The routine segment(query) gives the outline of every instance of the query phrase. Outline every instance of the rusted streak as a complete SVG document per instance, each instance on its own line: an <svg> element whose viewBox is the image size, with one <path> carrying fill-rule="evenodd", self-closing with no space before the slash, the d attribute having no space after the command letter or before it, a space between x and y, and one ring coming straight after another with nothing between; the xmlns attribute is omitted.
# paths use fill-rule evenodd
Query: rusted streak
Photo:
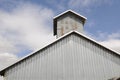
<svg viewBox="0 0 120 80"><path fill-rule="evenodd" d="M65 28L61 27L61 35L64 35L64 29Z"/></svg>

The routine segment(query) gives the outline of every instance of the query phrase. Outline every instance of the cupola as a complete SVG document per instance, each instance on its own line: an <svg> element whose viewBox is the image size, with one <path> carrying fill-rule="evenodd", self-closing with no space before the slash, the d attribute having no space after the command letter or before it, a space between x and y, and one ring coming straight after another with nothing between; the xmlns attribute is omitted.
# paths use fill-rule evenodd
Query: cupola
<svg viewBox="0 0 120 80"><path fill-rule="evenodd" d="M53 27L54 31L53 29L54 33L54 36L55 34L57 38L62 36L67 33L74 30L79 32L82 33L83 33L83 27L85 23L86 19L87 18L71 10L67 10L69 11L66 11L57 16L53 19L53 24L54 26Z"/></svg>

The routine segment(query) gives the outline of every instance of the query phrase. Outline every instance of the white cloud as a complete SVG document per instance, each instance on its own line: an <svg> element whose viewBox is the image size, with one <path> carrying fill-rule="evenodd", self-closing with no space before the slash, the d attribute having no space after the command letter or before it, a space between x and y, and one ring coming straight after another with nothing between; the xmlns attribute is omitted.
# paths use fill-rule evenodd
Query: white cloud
<svg viewBox="0 0 120 80"><path fill-rule="evenodd" d="M7 66L14 62L18 59L16 55L8 53L4 53L0 54L0 63L1 67L0 65L0 70L4 68L6 67L4 66Z"/></svg>
<svg viewBox="0 0 120 80"><path fill-rule="evenodd" d="M108 35L108 38L111 39L120 39L120 32L115 32L117 33L113 33L110 35Z"/></svg>
<svg viewBox="0 0 120 80"><path fill-rule="evenodd" d="M109 35L103 37L106 37L106 39L102 41L100 41L100 43L107 47L108 47L120 53L120 32L116 32L116 33L109 34Z"/></svg>
<svg viewBox="0 0 120 80"><path fill-rule="evenodd" d="M100 43L109 48L114 49L112 50L116 51L120 53L120 39L112 39L108 40L100 42Z"/></svg>
<svg viewBox="0 0 120 80"><path fill-rule="evenodd" d="M98 32L98 34L99 35L95 36L93 34L86 32L85 33L86 35L94 39L101 44L107 47L108 48L112 49L112 50L117 52L120 53L120 31L116 32L110 34L102 32Z"/></svg>
<svg viewBox="0 0 120 80"><path fill-rule="evenodd" d="M8 40L4 37L0 35L0 54L6 52L11 52L9 53L15 52L13 53L17 52L16 47L11 43L12 42Z"/></svg>
<svg viewBox="0 0 120 80"><path fill-rule="evenodd" d="M9 53L0 53L0 70L1 70L8 66L12 64L18 60L18 57L16 55ZM3 80L3 77L0 76L0 80Z"/></svg>
<svg viewBox="0 0 120 80"><path fill-rule="evenodd" d="M1 14L0 17L0 22L2 27L0 27L1 31L2 30L1 34L8 38L8 40L13 41L11 42L15 45L21 44L26 45L30 48L33 49L35 49L42 46L46 43L47 43L53 39L54 37L52 36L52 32L50 28L51 24L49 23L52 23L52 19L53 15L54 15L52 10L45 8L44 8L40 6L28 4L23 4L19 6L16 8L12 10L14 11L9 12L1 11L0 14Z"/></svg>

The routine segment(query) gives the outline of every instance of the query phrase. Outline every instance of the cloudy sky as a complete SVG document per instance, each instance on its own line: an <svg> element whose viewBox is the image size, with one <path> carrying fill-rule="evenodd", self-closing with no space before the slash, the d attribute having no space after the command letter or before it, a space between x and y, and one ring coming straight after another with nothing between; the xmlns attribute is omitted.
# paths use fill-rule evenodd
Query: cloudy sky
<svg viewBox="0 0 120 80"><path fill-rule="evenodd" d="M118 52L120 52L120 4L119 6L120 0L0 0L0 70L23 57L28 54L32 53L33 51L38 50L42 47L48 44L56 39L53 35L52 26L53 17L69 9L70 9L86 17L87 17L87 21L84 27L84 29L86 33L86 35L91 37L100 43Z"/></svg>

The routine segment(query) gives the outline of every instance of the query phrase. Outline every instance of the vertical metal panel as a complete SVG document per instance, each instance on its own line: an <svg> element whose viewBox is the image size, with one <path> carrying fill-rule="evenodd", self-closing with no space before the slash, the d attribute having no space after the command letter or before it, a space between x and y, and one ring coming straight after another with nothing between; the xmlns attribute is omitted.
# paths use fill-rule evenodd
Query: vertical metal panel
<svg viewBox="0 0 120 80"><path fill-rule="evenodd" d="M103 48L95 44L94 44L87 40L81 37L76 36L78 35L71 34L73 35L70 35L47 48L32 56L22 62L17 64L13 67L9 68L9 70L7 70L5 74L6 80L107 80L114 77L119 76L120 76L120 59L119 59L114 55L110 53L112 52L107 51Z"/></svg>

